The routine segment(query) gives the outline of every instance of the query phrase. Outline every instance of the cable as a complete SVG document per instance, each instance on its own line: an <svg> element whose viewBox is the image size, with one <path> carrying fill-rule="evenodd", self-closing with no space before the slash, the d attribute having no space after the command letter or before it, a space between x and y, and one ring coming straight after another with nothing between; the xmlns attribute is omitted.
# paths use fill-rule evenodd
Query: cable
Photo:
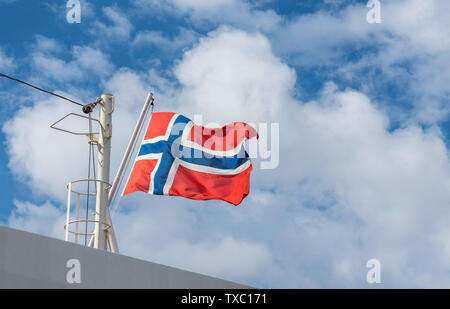
<svg viewBox="0 0 450 309"><path fill-rule="evenodd" d="M41 88L33 85L24 81L20 80L2 73L0 73L0 77L4 77L11 80L18 82L33 88L46 93L52 95L70 102L80 106L84 106L84 104L82 104L73 100L72 100L60 95Z"/></svg>
<svg viewBox="0 0 450 309"><path fill-rule="evenodd" d="M88 170L88 176L87 180L88 184L87 190L86 211L85 237L85 246L87 246L88 227L89 221L89 210L90 188L90 184L91 180L90 176L91 168L91 157L92 159L92 168L94 177L95 189L96 195L97 193L97 189L98 185L96 179L95 159L94 144L92 129L92 124L91 113L89 113L89 135L90 139L89 144L89 149Z"/></svg>

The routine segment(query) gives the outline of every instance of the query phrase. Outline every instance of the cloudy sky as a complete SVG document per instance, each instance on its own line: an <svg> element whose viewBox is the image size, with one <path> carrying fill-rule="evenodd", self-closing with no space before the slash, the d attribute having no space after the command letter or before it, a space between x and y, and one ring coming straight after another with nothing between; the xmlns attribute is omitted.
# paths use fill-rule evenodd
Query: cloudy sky
<svg viewBox="0 0 450 309"><path fill-rule="evenodd" d="M81 23L69 24L66 19L66 0L0 0L0 71L88 104L105 91L115 94L116 108L113 119L112 176L117 169L147 93L153 90L156 98L156 111L174 111L190 117L202 115L203 121L223 124L233 121L279 124L279 137L260 131L261 141L278 141L279 165L274 169L261 169L262 158L255 159L250 194L238 208L220 201L199 202L176 197L150 196L138 193L120 199L113 217L121 253L262 288L380 287L366 282L367 260L374 258L380 260L382 287L450 287L450 163L448 154L450 126L450 2L446 0L381 0L381 23L368 23L366 1L352 0L296 1L288 0L165 0L81 1ZM0 224L62 239L66 200L65 186L70 180L87 177L88 146L86 138L66 135L48 128L51 123L70 112L80 112L77 106L4 79L0 82L1 138L0 161L1 187Z"/></svg>

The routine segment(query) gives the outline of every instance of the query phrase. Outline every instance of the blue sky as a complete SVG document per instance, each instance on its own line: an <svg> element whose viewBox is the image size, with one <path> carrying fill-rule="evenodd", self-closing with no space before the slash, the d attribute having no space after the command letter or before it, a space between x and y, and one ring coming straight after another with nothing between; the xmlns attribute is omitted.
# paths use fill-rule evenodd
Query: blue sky
<svg viewBox="0 0 450 309"><path fill-rule="evenodd" d="M450 32L448 1L381 0L381 24L371 24L366 21L366 1L327 0L323 1L170 0L158 1L82 1L81 24L69 24L66 20L66 1L48 1L0 0L0 71L87 103L106 91L115 94L118 108L115 116L112 167L115 173L147 92L154 91L157 110L177 111L188 116L202 115L207 122L245 121L259 123L280 123L280 163L277 169L263 170L256 159L250 195L238 209L219 202L197 202L177 198L153 197L137 194L122 200L114 218L121 251L125 254L209 274L260 287L374 287L365 281L367 259L378 258L382 264L383 287L449 287L450 249L447 243L450 194L449 132ZM64 136L49 129L51 123L66 113L79 111L76 106L3 79L0 83L1 137L3 146L0 155L1 192L0 223L61 239L65 208L65 183L86 176L87 144L85 140Z"/></svg>

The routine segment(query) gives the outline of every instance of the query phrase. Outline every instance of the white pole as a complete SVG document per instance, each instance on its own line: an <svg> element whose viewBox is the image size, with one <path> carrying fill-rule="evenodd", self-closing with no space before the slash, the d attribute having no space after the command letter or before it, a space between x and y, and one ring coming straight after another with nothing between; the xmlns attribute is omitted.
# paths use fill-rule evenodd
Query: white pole
<svg viewBox="0 0 450 309"><path fill-rule="evenodd" d="M132 148L135 143L142 126L142 124L145 118L145 115L149 105L153 100L153 93L149 93L147 97L143 107L141 111L140 116L137 122L131 138L127 147L126 151L122 160L118 171L115 178L111 189L109 193L108 206L109 206L113 198L120 180L124 171L124 169L131 153Z"/></svg>
<svg viewBox="0 0 450 309"><path fill-rule="evenodd" d="M105 183L109 183L110 160L111 146L112 124L112 115L114 103L114 97L110 94L102 94L101 96L102 100L99 105L99 119L101 126L99 134L98 155L98 176L96 202L96 218L94 234L94 247L98 249L106 250L106 232L104 223L107 223L106 216L108 197L108 185Z"/></svg>
<svg viewBox="0 0 450 309"><path fill-rule="evenodd" d="M115 253L119 253L119 251L117 243L115 236L114 227L113 227L109 209L110 208L106 207L106 221L107 223L110 227L107 231L106 235L109 247L111 252ZM88 246L88 247L92 247L94 244L95 236L92 236L89 241Z"/></svg>
<svg viewBox="0 0 450 309"><path fill-rule="evenodd" d="M71 187L72 183L70 182L68 185L68 192L67 207L66 224L65 241L68 241L69 239L69 227L70 215L70 211L71 193Z"/></svg>
<svg viewBox="0 0 450 309"><path fill-rule="evenodd" d="M77 193L77 198L76 211L76 215L75 232L75 241L76 245L78 242L78 238L79 224L78 219L79 221L79 213L80 199L80 195L81 194Z"/></svg>

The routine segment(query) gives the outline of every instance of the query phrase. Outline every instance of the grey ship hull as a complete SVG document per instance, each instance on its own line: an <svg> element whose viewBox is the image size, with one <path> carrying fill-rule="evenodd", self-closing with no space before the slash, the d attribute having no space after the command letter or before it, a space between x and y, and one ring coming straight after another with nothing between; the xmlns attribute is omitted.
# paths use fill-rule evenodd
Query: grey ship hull
<svg viewBox="0 0 450 309"><path fill-rule="evenodd" d="M89 248L60 240L46 237L31 233L0 226L0 288L107 288L182 289L236 289L249 287L236 283L170 267L100 250ZM73 259L79 260L79 283L67 279L68 273L75 269L67 266L67 262Z"/></svg>

